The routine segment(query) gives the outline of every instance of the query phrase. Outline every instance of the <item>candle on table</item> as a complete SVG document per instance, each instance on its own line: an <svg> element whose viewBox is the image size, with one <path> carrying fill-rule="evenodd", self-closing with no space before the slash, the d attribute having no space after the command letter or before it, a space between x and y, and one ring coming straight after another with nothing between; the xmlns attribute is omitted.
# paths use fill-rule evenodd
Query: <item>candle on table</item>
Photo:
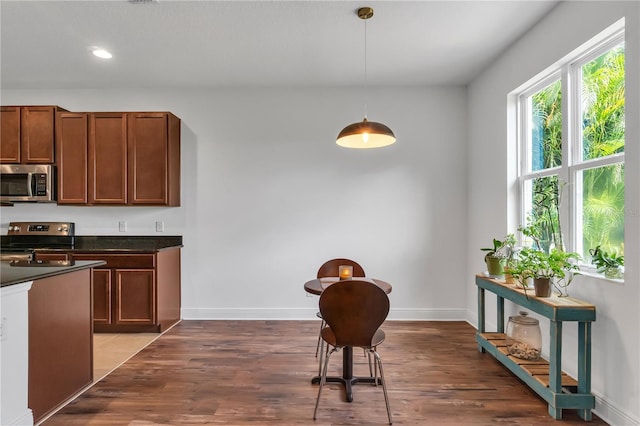
<svg viewBox="0 0 640 426"><path fill-rule="evenodd" d="M339 277L341 280L345 280L352 279L353 273L353 266L347 265L340 265L339 268Z"/></svg>

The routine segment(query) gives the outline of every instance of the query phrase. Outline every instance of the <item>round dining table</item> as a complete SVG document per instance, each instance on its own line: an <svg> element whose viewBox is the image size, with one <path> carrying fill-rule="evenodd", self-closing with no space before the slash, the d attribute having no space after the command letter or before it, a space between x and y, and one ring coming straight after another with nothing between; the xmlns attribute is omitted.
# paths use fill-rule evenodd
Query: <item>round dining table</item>
<svg viewBox="0 0 640 426"><path fill-rule="evenodd" d="M343 367L342 376L326 376L326 383L342 383L345 387L347 402L353 402L353 393L352 389L353 385L360 383L369 383L374 384L376 379L370 376L362 377L353 376L353 347L348 346L343 349ZM319 295L330 285L339 284L341 278L337 277L324 277L315 279L305 282L304 287L305 291L312 294ZM385 281L366 277L353 277L354 280L361 280L374 283L388 294L392 291L392 286ZM321 377L316 375L311 381L312 385L320 383ZM378 378L378 384L382 384Z"/></svg>

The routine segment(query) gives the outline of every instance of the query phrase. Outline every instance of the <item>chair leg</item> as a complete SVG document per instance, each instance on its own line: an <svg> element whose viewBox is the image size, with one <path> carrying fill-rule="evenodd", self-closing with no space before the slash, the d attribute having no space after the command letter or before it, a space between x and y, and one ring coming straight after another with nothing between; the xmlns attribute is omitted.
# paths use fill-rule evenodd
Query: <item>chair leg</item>
<svg viewBox="0 0 640 426"><path fill-rule="evenodd" d="M378 384L378 363L375 362L375 359L374 361L374 371L375 385L377 388ZM377 348L373 347L374 358L377 353Z"/></svg>
<svg viewBox="0 0 640 426"><path fill-rule="evenodd" d="M369 367L370 377L373 377L375 386L378 386L377 373L377 364L374 358L374 362L372 367L371 357L371 353L375 353L377 349L376 347L373 347L366 350L367 352Z"/></svg>
<svg viewBox="0 0 640 426"><path fill-rule="evenodd" d="M329 350L329 344L325 343L323 339L324 353L325 360L327 356L328 358ZM321 356L321 360L319 365L322 366L322 354ZM319 370L319 374L320 376L320 372ZM322 348L321 349L322 351Z"/></svg>
<svg viewBox="0 0 640 426"><path fill-rule="evenodd" d="M320 353L320 357L318 365L318 375L321 375L322 366L323 362L323 351L325 347L325 343L321 336L322 336L322 329L326 326L326 322L325 320L321 318L320 330L318 334L318 341L316 351L316 357L317 359L319 353ZM325 350L325 354L326 356L326 352ZM320 315L319 312L318 315Z"/></svg>
<svg viewBox="0 0 640 426"><path fill-rule="evenodd" d="M381 358L377 351L374 351L374 356L376 359L378 366L379 364L380 373L383 389L384 396L386 404L387 412L390 426L392 423L392 416L390 408L388 396L387 392L386 381L384 377L383 368Z"/></svg>
<svg viewBox="0 0 640 426"><path fill-rule="evenodd" d="M321 319L320 330L318 334L318 338L316 352L315 356L318 357L318 354L320 349L324 342L322 338L321 337L321 332L325 325L325 323L324 319Z"/></svg>
<svg viewBox="0 0 640 426"><path fill-rule="evenodd" d="M322 342L320 349L320 356L318 366L318 375L322 375L323 359L325 359L326 358L328 349L328 344L325 348L324 341L323 339Z"/></svg>
<svg viewBox="0 0 640 426"><path fill-rule="evenodd" d="M316 402L313 416L313 420L316 420L316 417L320 399L322 390L326 381L327 372L329 359L332 354L338 350L335 346L331 351L326 354L323 371L321 376L317 398ZM327 346L328 348L328 343Z"/></svg>

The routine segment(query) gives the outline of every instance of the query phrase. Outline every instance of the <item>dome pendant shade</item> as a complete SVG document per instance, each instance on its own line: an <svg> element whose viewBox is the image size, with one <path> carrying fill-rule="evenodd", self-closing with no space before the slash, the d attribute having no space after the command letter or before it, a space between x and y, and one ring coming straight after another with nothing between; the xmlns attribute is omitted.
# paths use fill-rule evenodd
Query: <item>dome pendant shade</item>
<svg viewBox="0 0 640 426"><path fill-rule="evenodd" d="M336 140L336 144L343 147L352 148L375 148L384 147L393 144L396 140L395 136L391 129L385 125L377 122L369 122L366 117L367 115L366 101L367 77L367 42L366 21L374 16L374 10L370 7L361 7L356 12L357 16L364 21L364 59L365 117L362 122L353 123L345 127L339 134Z"/></svg>
<svg viewBox="0 0 640 426"><path fill-rule="evenodd" d="M339 134L337 138L336 143L340 146L348 148L377 148L387 146L393 144L396 140L395 136L389 127L381 123L375 122L371 122L364 118L362 122L353 123L345 127Z"/></svg>

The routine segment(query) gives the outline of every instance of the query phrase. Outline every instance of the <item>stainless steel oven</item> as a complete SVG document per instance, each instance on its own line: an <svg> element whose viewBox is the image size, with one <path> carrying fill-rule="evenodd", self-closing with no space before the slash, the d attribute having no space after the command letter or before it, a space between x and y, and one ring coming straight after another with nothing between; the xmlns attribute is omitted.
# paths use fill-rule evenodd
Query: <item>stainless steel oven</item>
<svg viewBox="0 0 640 426"><path fill-rule="evenodd" d="M72 222L10 222L7 234L0 237L0 260L32 260L34 251L40 249L47 249L70 250L74 248L75 244L75 224Z"/></svg>
<svg viewBox="0 0 640 426"><path fill-rule="evenodd" d="M55 201L54 170L54 166L50 165L34 165L2 164L0 167L0 201L5 203L22 202L51 202Z"/></svg>

